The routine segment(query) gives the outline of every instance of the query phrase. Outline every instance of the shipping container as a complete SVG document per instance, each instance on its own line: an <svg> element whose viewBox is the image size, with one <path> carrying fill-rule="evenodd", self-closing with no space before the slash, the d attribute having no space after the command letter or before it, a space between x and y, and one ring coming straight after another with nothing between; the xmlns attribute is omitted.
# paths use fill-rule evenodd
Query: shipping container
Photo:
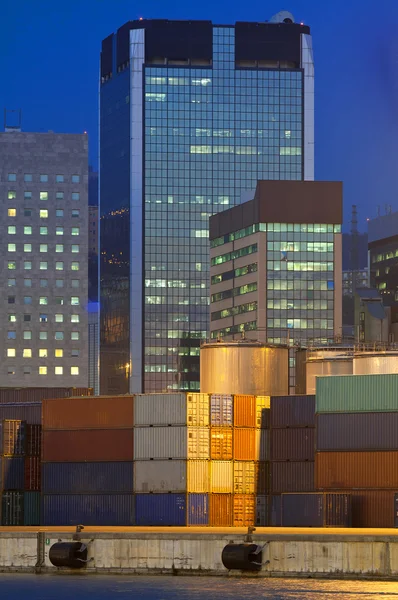
<svg viewBox="0 0 398 600"><path fill-rule="evenodd" d="M365 412L361 413L327 413L316 415L316 446L318 451L393 450L398 450L398 412Z"/></svg>
<svg viewBox="0 0 398 600"><path fill-rule="evenodd" d="M272 494L276 495L281 493L304 492L311 492L315 491L314 482L314 462L306 461L308 462L271 462L271 486Z"/></svg>
<svg viewBox="0 0 398 600"><path fill-rule="evenodd" d="M133 429L92 429L90 430L73 430L67 431L61 430L43 431L42 436L42 460L46 462L72 462L117 461L133 461Z"/></svg>
<svg viewBox="0 0 398 600"><path fill-rule="evenodd" d="M26 424L26 456L41 456L41 425L35 424Z"/></svg>
<svg viewBox="0 0 398 600"><path fill-rule="evenodd" d="M40 457L36 456L27 456L25 458L24 491L41 491L41 466Z"/></svg>
<svg viewBox="0 0 398 600"><path fill-rule="evenodd" d="M210 398L210 424L213 426L224 427L233 425L233 396L225 394L213 394Z"/></svg>
<svg viewBox="0 0 398 600"><path fill-rule="evenodd" d="M187 454L188 459L194 459L198 460L209 459L210 455L210 431L209 427L202 427L190 426L192 427L186 428L188 455Z"/></svg>
<svg viewBox="0 0 398 600"><path fill-rule="evenodd" d="M289 428L287 429L272 429L270 433L270 453L271 461L315 461L315 428Z"/></svg>
<svg viewBox="0 0 398 600"><path fill-rule="evenodd" d="M166 426L170 425L177 426L187 426L187 401L185 393L170 393L166 394L160 393L152 393L150 394L140 394L135 396L134 405L134 422L136 426Z"/></svg>
<svg viewBox="0 0 398 600"><path fill-rule="evenodd" d="M209 428L201 427L159 427L135 427L134 455L136 460L163 459L208 459L210 455L210 449Z"/></svg>
<svg viewBox="0 0 398 600"><path fill-rule="evenodd" d="M235 461L233 467L234 478L233 485L233 493L242 495L253 494L253 495L257 493L258 476L258 463L246 461Z"/></svg>
<svg viewBox="0 0 398 600"><path fill-rule="evenodd" d="M269 522L268 514L269 506L269 497L265 495L260 496L256 496L256 512L255 525L259 527L267 527Z"/></svg>
<svg viewBox="0 0 398 600"><path fill-rule="evenodd" d="M233 398L233 407L234 427L240 427L255 428L257 425L257 416L256 397L252 395L235 395Z"/></svg>
<svg viewBox="0 0 398 600"><path fill-rule="evenodd" d="M99 396L72 398L48 399L43 401L42 416L42 421L43 429L49 430L52 429L64 430L79 429L98 429L131 428L134 424L134 415L133 410L134 400L134 396Z"/></svg>
<svg viewBox="0 0 398 600"><path fill-rule="evenodd" d="M93 395L93 388L10 388L6 388L0 388L0 404L19 403L35 403L42 402L43 399L52 398L62 398L74 396L89 396Z"/></svg>
<svg viewBox="0 0 398 600"><path fill-rule="evenodd" d="M256 427L259 428L268 429L270 426L270 396L255 396L256 402Z"/></svg>
<svg viewBox="0 0 398 600"><path fill-rule="evenodd" d="M233 527L233 494L211 494L209 497L209 525L212 527Z"/></svg>
<svg viewBox="0 0 398 600"><path fill-rule="evenodd" d="M235 494L233 497L233 527L245 527L254 526L256 523L256 496L252 495L247 495Z"/></svg>
<svg viewBox="0 0 398 600"><path fill-rule="evenodd" d="M187 393L187 422L188 426L207 427L210 425L210 399L208 394L200 393Z"/></svg>
<svg viewBox="0 0 398 600"><path fill-rule="evenodd" d="M205 493L206 494L210 492L210 461L206 460L189 460L187 463L187 491L190 493L201 494Z"/></svg>
<svg viewBox="0 0 398 600"><path fill-rule="evenodd" d="M24 491L24 470L25 457L0 457L1 470L0 473L0 490L9 491L15 490L16 491Z"/></svg>
<svg viewBox="0 0 398 600"><path fill-rule="evenodd" d="M398 411L398 375L394 374L381 375L360 375L317 378L316 405L316 413L376 412L391 412Z"/></svg>
<svg viewBox="0 0 398 600"><path fill-rule="evenodd" d="M255 460L264 461L270 461L270 430L264 429L256 429L256 445Z"/></svg>
<svg viewBox="0 0 398 600"><path fill-rule="evenodd" d="M270 424L271 428L306 427L315 427L315 395L291 395L289 396L272 396L270 408Z"/></svg>
<svg viewBox="0 0 398 600"><path fill-rule="evenodd" d="M186 526L186 494L136 494L136 526Z"/></svg>
<svg viewBox="0 0 398 600"><path fill-rule="evenodd" d="M398 451L382 451L340 452L316 452L316 490L348 489L352 488L367 489L398 489Z"/></svg>
<svg viewBox="0 0 398 600"><path fill-rule="evenodd" d="M211 492L214 494L233 494L233 461L211 461L210 467L211 473Z"/></svg>
<svg viewBox="0 0 398 600"><path fill-rule="evenodd" d="M270 488L270 462L258 462L257 465L257 489L256 491L257 495L265 495L269 494Z"/></svg>
<svg viewBox="0 0 398 600"><path fill-rule="evenodd" d="M136 460L134 464L134 491L137 493L184 493L187 489L187 460L149 460L144 461Z"/></svg>
<svg viewBox="0 0 398 600"><path fill-rule="evenodd" d="M15 456L23 456L26 452L26 422L18 420L4 420L0 422L0 446L2 455Z"/></svg>
<svg viewBox="0 0 398 600"><path fill-rule="evenodd" d="M269 527L281 527L281 495L273 495L269 497Z"/></svg>
<svg viewBox="0 0 398 600"><path fill-rule="evenodd" d="M23 509L24 493L19 491L5 491L2 495L2 517L1 521L3 526L23 526L23 515L24 511Z"/></svg>
<svg viewBox="0 0 398 600"><path fill-rule="evenodd" d="M187 499L187 526L205 526L209 525L209 498L208 494L188 494Z"/></svg>
<svg viewBox="0 0 398 600"><path fill-rule="evenodd" d="M60 463L56 462L42 463L42 490L44 494L85 494L112 493L119 494L123 493L127 494L133 492L133 461L127 462L66 462Z"/></svg>
<svg viewBox="0 0 398 600"><path fill-rule="evenodd" d="M241 428L237 429L234 429L234 460L243 460L256 461L258 456L257 451L257 433L255 429L248 429Z"/></svg>
<svg viewBox="0 0 398 600"><path fill-rule="evenodd" d="M23 505L24 509L23 514L23 524L26 526L33 526L40 525L41 520L40 515L40 509L41 501L40 492L25 492L24 494Z"/></svg>
<svg viewBox="0 0 398 600"><path fill-rule="evenodd" d="M42 405L40 401L35 403L4 404L0 404L0 421L7 419L8 420L20 420L25 421L29 424L41 424L41 419Z"/></svg>
<svg viewBox="0 0 398 600"><path fill-rule="evenodd" d="M341 527L346 528L351 526L352 519L351 508L351 499L349 494L312 493L308 494L282 494L281 499L281 523L283 527Z"/></svg>
<svg viewBox="0 0 398 600"><path fill-rule="evenodd" d="M134 525L134 494L82 494L54 495L42 495L41 508L42 525L49 526L67 525L74 526L80 524L91 526L129 526Z"/></svg>
<svg viewBox="0 0 398 600"><path fill-rule="evenodd" d="M214 460L233 460L233 429L225 427L212 427L210 430L211 448L210 457Z"/></svg>
<svg viewBox="0 0 398 600"><path fill-rule="evenodd" d="M395 526L394 521L394 497L397 490L339 490L340 493L349 493L351 498L352 512L352 528L392 528Z"/></svg>

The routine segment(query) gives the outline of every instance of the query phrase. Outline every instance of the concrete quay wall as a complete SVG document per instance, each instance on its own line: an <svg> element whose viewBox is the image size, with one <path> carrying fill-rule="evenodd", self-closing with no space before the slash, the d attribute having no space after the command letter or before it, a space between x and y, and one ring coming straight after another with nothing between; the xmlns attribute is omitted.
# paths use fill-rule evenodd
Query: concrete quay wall
<svg viewBox="0 0 398 600"><path fill-rule="evenodd" d="M270 534L265 531L253 535L253 542L263 546L262 571L249 575L256 577L304 577L398 580L398 537L390 530L383 535L351 534ZM221 561L222 550L229 542L242 543L246 539L243 533L235 534L232 529L230 533L201 533L197 534L161 533L81 533L81 540L89 546L88 556L90 560L84 569L72 572L85 574L96 573L151 574L241 576L241 571L226 571ZM52 566L48 558L50 546L59 541L72 541L73 533L46 531L40 533L30 532L7 532L3 530L0 534L0 572L71 573L70 569L60 569Z"/></svg>

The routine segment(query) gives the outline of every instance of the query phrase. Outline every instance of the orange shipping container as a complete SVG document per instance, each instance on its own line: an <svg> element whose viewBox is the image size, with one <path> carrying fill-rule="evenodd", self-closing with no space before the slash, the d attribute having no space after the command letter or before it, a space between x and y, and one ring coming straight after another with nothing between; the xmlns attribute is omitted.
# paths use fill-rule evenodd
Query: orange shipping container
<svg viewBox="0 0 398 600"><path fill-rule="evenodd" d="M351 498L352 512L352 528L395 528L395 501L396 490L353 490L342 490L342 493L349 493Z"/></svg>
<svg viewBox="0 0 398 600"><path fill-rule="evenodd" d="M209 526L216 527L231 527L233 524L233 494L211 494L209 497Z"/></svg>
<svg viewBox="0 0 398 600"><path fill-rule="evenodd" d="M234 427L245 427L252 428L256 427L257 416L256 409L256 400L255 396L249 395L234 395L234 405L233 409L234 421Z"/></svg>
<svg viewBox="0 0 398 600"><path fill-rule="evenodd" d="M255 461L257 460L256 443L256 429L238 428L234 430L234 460L248 460Z"/></svg>
<svg viewBox="0 0 398 600"><path fill-rule="evenodd" d="M235 494L233 500L233 526L238 527L245 527L252 526L256 524L256 496L252 495L247 495Z"/></svg>
<svg viewBox="0 0 398 600"><path fill-rule="evenodd" d="M134 426L133 411L133 404L134 396L92 396L89 397L50 399L43 401L42 413L42 422L43 428L48 430L55 429L60 430L102 428L100 429L113 428L130 428Z"/></svg>
<svg viewBox="0 0 398 600"><path fill-rule="evenodd" d="M210 431L211 441L211 459L216 460L233 460L233 430L230 428L212 427Z"/></svg>
<svg viewBox="0 0 398 600"><path fill-rule="evenodd" d="M317 489L323 490L359 488L368 489L398 489L398 451L362 452L335 452L322 452L316 453L315 470L315 484Z"/></svg>
<svg viewBox="0 0 398 600"><path fill-rule="evenodd" d="M91 429L89 430L73 430L67 431L61 430L43 431L42 450L42 460L45 462L74 462L109 461L133 461L133 429Z"/></svg>

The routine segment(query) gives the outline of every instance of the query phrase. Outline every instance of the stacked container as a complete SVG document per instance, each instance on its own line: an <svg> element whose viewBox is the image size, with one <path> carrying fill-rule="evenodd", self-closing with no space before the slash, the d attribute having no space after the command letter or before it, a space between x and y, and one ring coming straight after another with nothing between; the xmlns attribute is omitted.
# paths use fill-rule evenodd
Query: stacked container
<svg viewBox="0 0 398 600"><path fill-rule="evenodd" d="M209 494L211 489L209 406L209 398L207 394L175 393L177 394L144 394L135 396L134 413L135 425L134 448L134 487L136 494L136 525L162 526L209 525Z"/></svg>
<svg viewBox="0 0 398 600"><path fill-rule="evenodd" d="M352 526L357 527L394 527L394 497L398 489L398 375L365 375L317 378L316 403L316 486L318 490L331 492L342 491L351 494L352 508Z"/></svg>
<svg viewBox="0 0 398 600"><path fill-rule="evenodd" d="M23 525L24 478L25 468L26 442L27 428L26 421L16 420L2 420L0 424L0 442L1 454L0 458L1 468L0 473L1 503L1 523L6 526L17 525Z"/></svg>
<svg viewBox="0 0 398 600"><path fill-rule="evenodd" d="M43 401L42 431L42 525L106 525L125 526L134 524L133 463L134 396L98 396L88 397L49 399Z"/></svg>
<svg viewBox="0 0 398 600"><path fill-rule="evenodd" d="M271 491L269 517L270 526L278 526L282 525L281 512L281 494L290 493L305 493L314 491L315 427L315 395L295 395L290 396L271 396L270 419L270 429Z"/></svg>

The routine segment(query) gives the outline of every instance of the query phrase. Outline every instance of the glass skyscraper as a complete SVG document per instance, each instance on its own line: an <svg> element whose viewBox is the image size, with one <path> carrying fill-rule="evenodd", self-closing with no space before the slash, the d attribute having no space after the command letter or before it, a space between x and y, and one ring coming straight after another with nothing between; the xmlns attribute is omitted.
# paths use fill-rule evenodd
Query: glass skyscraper
<svg viewBox="0 0 398 600"><path fill-rule="evenodd" d="M288 21L275 23L237 23L233 26L217 26L207 21L131 21L103 41L101 57L100 110L100 212L101 392L116 393L199 389L199 341L209 337L209 216L241 203L245 192L254 190L258 180L313 180L313 66L310 28Z"/></svg>

